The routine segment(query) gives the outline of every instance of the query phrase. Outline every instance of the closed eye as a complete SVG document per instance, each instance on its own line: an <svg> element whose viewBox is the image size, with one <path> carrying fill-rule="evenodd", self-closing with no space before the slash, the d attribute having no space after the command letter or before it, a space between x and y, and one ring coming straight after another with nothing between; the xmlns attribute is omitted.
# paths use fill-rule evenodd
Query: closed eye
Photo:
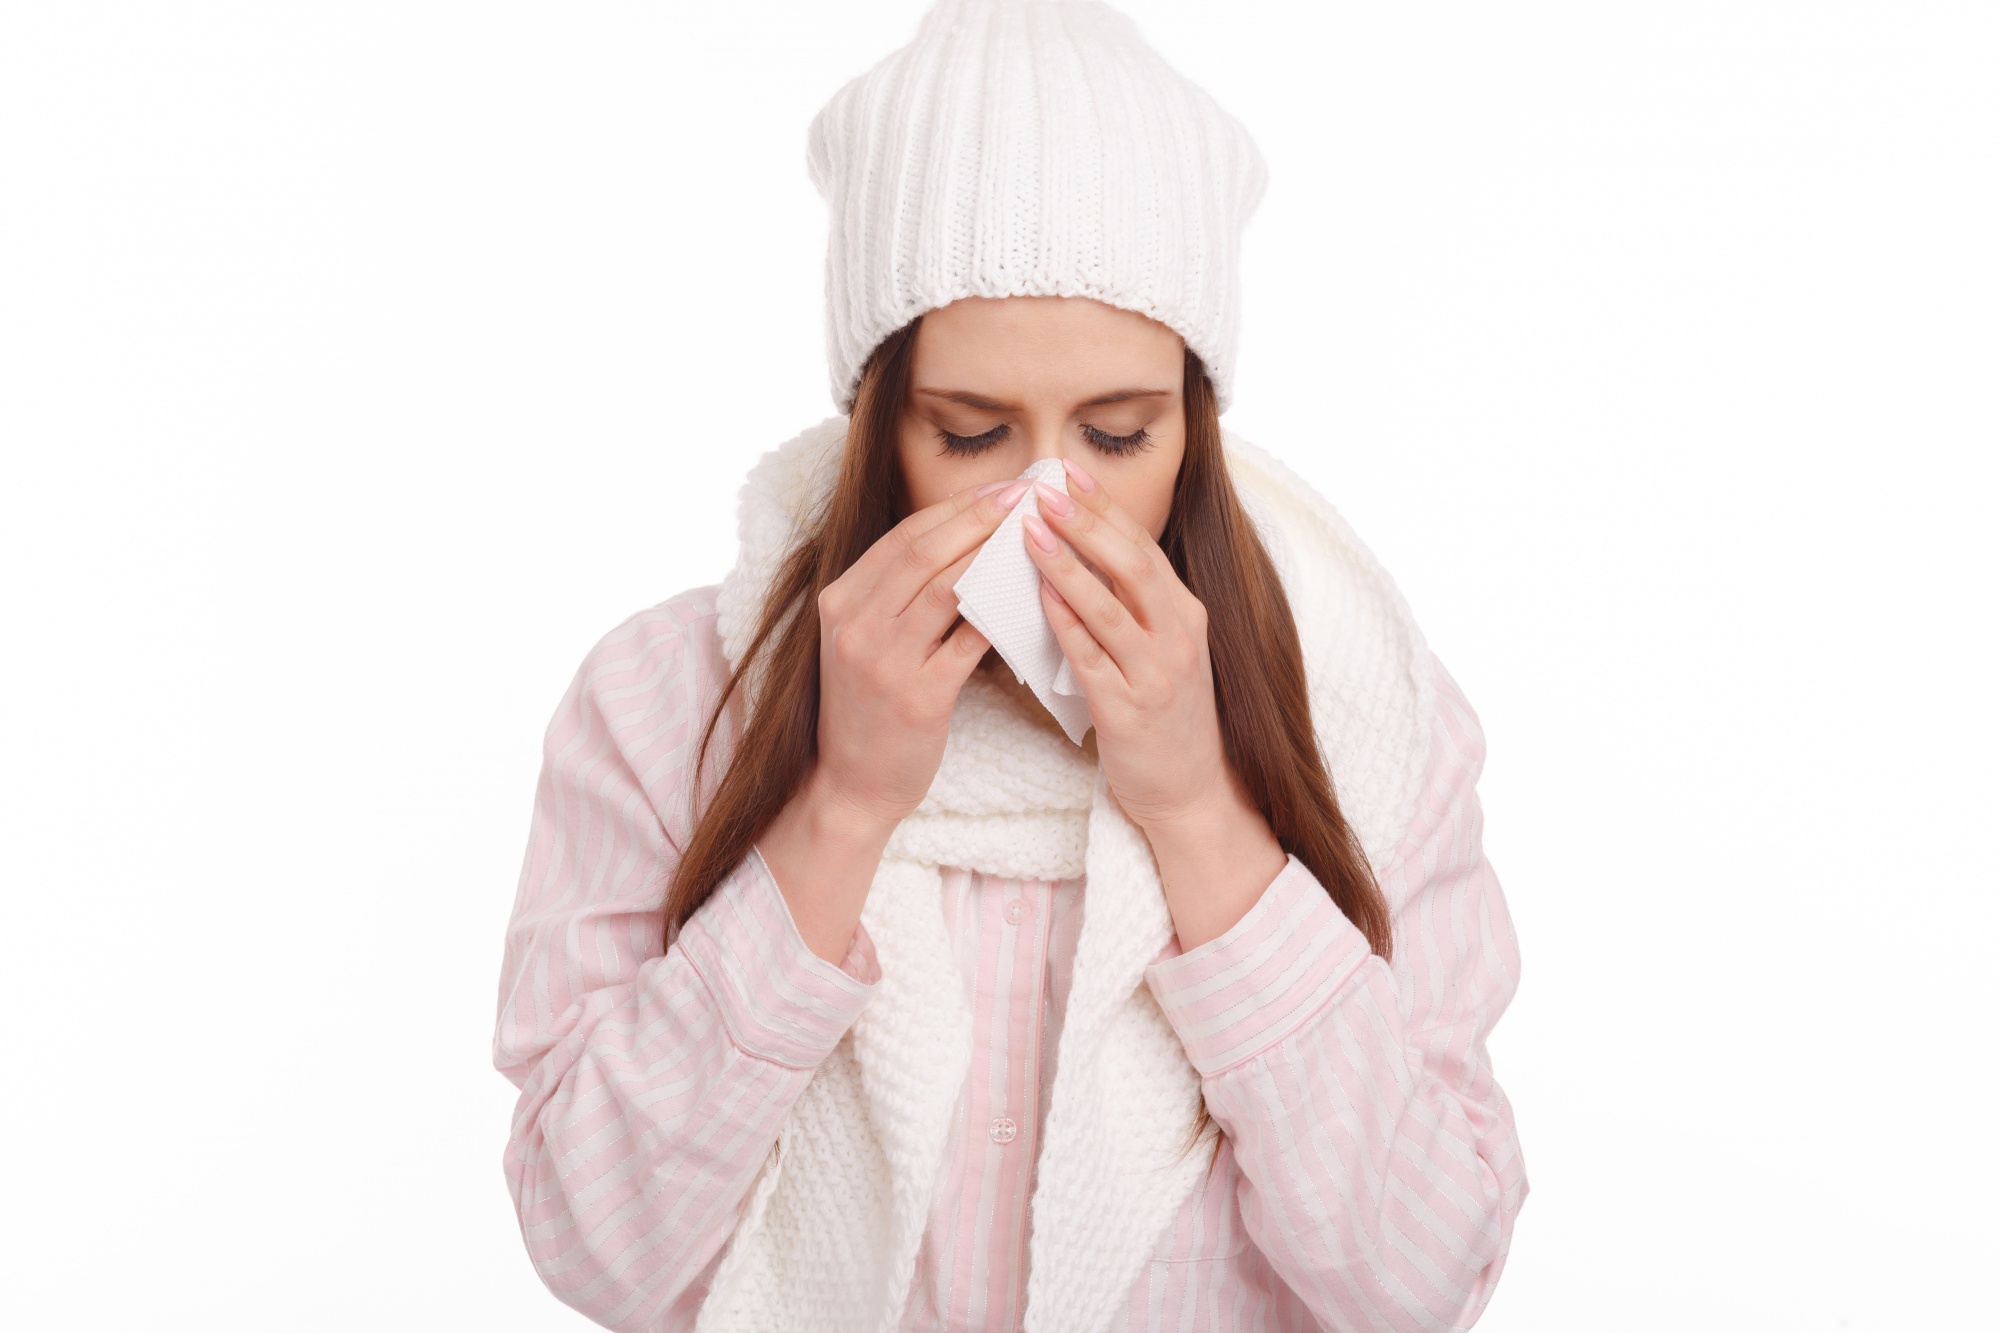
<svg viewBox="0 0 2000 1333"><path fill-rule="evenodd" d="M938 434L943 446L943 453L952 456L967 456L977 454L1006 437L1009 427L1002 423L981 434L974 436L960 436L939 428Z"/></svg>
<svg viewBox="0 0 2000 1333"><path fill-rule="evenodd" d="M1152 439L1144 427L1126 436L1113 436L1086 424L1083 431L1087 439L1102 451L1115 456L1139 452L1151 445Z"/></svg>
<svg viewBox="0 0 2000 1333"><path fill-rule="evenodd" d="M1002 423L979 435L961 436L939 428L937 432L945 454L952 456L968 456L977 454L1006 438L1010 431L1008 424ZM1083 434L1098 450L1113 456L1129 455L1151 447L1153 440L1145 427L1124 436L1114 436L1087 424L1082 427Z"/></svg>

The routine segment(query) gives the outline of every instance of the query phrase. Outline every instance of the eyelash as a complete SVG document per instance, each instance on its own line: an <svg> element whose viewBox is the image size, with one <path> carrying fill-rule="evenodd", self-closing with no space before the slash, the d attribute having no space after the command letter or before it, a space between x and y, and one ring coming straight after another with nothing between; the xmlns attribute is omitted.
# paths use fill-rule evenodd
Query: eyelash
<svg viewBox="0 0 2000 1333"><path fill-rule="evenodd" d="M980 435L967 437L953 434L940 428L937 432L946 455L967 456L976 454L1004 438L1007 428L1003 423Z"/></svg>
<svg viewBox="0 0 2000 1333"><path fill-rule="evenodd" d="M1152 441L1145 427L1127 436L1113 436L1086 424L1082 429L1087 439L1100 450L1113 456L1131 454L1149 447ZM937 431L946 454L959 456L975 454L1004 438L1010 428L1003 423L977 436L958 436L941 429Z"/></svg>

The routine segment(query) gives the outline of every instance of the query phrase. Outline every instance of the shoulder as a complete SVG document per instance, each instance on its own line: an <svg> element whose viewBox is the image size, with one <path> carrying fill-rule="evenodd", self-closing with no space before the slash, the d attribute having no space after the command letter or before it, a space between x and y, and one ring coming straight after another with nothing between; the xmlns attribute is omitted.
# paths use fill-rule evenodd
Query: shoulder
<svg viewBox="0 0 2000 1333"><path fill-rule="evenodd" d="M599 638L584 657L571 686L570 699L551 726L546 745L552 760L567 749L616 753L644 789L677 845L690 825L688 794L684 789L710 715L728 679L729 666L721 647L717 627L716 586L693 588L630 615ZM575 742L593 736L605 744L576 746Z"/></svg>
<svg viewBox="0 0 2000 1333"><path fill-rule="evenodd" d="M602 635L585 656L578 678L579 684L598 697L642 697L660 689L683 689L695 679L727 671L717 632L716 585L688 590L636 612Z"/></svg>

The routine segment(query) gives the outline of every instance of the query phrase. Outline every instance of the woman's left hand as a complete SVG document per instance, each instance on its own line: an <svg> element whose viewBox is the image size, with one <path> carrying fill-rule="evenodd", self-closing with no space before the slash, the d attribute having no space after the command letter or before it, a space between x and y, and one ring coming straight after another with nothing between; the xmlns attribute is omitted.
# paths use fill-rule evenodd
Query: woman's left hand
<svg viewBox="0 0 2000 1333"><path fill-rule="evenodd" d="M1129 818L1149 832L1233 794L1217 716L1205 607L1180 579L1152 535L1073 465L1071 495L1039 482L1034 487L1042 522L1031 512L1024 521L1028 551L1042 574L1043 609L1083 689L1098 738L1099 759L1112 792ZM1079 554L1112 581L1108 588L1078 558Z"/></svg>
<svg viewBox="0 0 2000 1333"><path fill-rule="evenodd" d="M1038 507L1046 518L1025 517L1026 548L1043 575L1042 605L1085 695L1098 737L1099 761L1113 796L1151 844L1180 947L1185 952L1221 935L1237 923L1287 865L1286 853L1226 758L1222 743L1209 650L1207 610L1180 579L1150 533L1078 469L1068 468L1077 488L1068 496L1037 481ZM1078 559L1079 554L1112 581L1108 588Z"/></svg>

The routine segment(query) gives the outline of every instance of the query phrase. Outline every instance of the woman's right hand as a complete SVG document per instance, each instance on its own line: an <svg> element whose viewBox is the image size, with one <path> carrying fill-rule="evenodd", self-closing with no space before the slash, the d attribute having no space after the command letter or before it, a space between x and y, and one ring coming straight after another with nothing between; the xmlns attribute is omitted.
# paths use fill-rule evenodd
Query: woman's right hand
<svg viewBox="0 0 2000 1333"><path fill-rule="evenodd" d="M1028 483L1017 478L959 493L908 517L881 538L819 595L820 695L815 776L856 811L891 827L920 804L941 762L948 721L961 687L991 645L969 622L944 638L957 616L956 583L978 551L1025 492Z"/></svg>
<svg viewBox="0 0 2000 1333"><path fill-rule="evenodd" d="M970 623L959 623L953 586L1029 485L1018 478L963 492L910 515L875 543L819 596L820 692L816 762L804 785L757 842L809 948L836 963L845 957L880 856L895 825L922 802L941 762L950 716L961 688L991 645Z"/></svg>

